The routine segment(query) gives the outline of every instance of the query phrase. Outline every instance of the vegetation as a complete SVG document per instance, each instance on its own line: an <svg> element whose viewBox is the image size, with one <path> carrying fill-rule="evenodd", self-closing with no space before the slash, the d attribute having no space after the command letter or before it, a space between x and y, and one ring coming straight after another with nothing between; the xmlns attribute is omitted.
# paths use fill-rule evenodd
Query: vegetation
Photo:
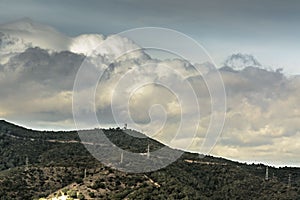
<svg viewBox="0 0 300 200"><path fill-rule="evenodd" d="M184 153L180 159L163 169L149 173L134 174L121 172L105 166L91 156L80 141L77 132L44 132L29 130L0 120L0 199L38 199L42 197L56 197L60 195L69 195L69 198L86 199L214 199L300 199L300 168L279 168L269 167L269 181L264 180L266 165L249 165L230 161L225 159L208 156L201 158L196 154ZM120 129L104 130L104 134L115 144L125 150L129 150L133 152L145 152L149 143L151 151L163 147L162 144L149 138L137 138L127 134ZM293 181L288 186L288 177L290 173ZM98 130L89 130L86 134L95 134Z"/></svg>

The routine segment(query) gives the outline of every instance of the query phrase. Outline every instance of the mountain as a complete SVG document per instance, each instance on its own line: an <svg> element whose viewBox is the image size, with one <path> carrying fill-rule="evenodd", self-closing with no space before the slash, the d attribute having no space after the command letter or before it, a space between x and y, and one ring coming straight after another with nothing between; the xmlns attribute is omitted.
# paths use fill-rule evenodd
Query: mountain
<svg viewBox="0 0 300 200"><path fill-rule="evenodd" d="M281 168L268 167L269 179L265 180L266 165L256 164L249 165L210 156L201 157L197 154L185 152L178 160L166 167L157 171L142 173L127 173L105 166L89 154L80 141L76 131L60 132L30 130L4 121L0 121L0 199L36 199L44 197L49 199L64 195L74 198L83 199L300 199L300 169L287 167ZM114 129L103 129L104 134L116 145L127 151L145 153L148 144L151 152L164 147L161 143L146 137L135 131L129 134L130 130L125 131L119 128ZM85 130L86 135L101 129ZM289 175L291 180L289 185L288 179Z"/></svg>

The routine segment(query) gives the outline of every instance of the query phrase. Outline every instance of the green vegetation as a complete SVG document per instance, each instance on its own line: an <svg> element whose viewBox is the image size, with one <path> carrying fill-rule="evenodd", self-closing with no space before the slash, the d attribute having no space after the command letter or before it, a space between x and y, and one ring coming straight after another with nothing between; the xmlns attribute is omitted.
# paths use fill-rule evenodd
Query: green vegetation
<svg viewBox="0 0 300 200"><path fill-rule="evenodd" d="M230 161L225 159L208 156L200 159L197 154L184 153L182 157L167 167L158 171L148 173L134 174L121 172L105 166L91 156L81 143L76 132L42 132L25 129L0 120L0 199L38 199L42 197L53 197L64 194L70 198L87 199L215 199L300 199L300 168L277 168L269 167L269 174L270 180L265 181L265 165L248 165ZM128 135L120 129L103 130L107 137L115 144L125 150L129 150L133 152L144 152L149 143L151 151L163 147L162 144L149 138L136 138ZM291 173L292 181L291 186L288 186L288 177ZM89 130L86 134L94 134L98 130ZM70 143L60 141L79 141Z"/></svg>

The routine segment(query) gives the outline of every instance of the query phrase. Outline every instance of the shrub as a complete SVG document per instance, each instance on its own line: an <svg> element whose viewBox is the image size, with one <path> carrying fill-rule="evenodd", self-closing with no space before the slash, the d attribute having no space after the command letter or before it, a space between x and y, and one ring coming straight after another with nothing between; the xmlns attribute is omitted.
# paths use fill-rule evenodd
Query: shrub
<svg viewBox="0 0 300 200"><path fill-rule="evenodd" d="M85 198L85 196L81 193L79 193L77 197L79 200L84 200Z"/></svg>
<svg viewBox="0 0 300 200"><path fill-rule="evenodd" d="M89 192L89 196L92 198L96 197L95 196L94 192Z"/></svg>

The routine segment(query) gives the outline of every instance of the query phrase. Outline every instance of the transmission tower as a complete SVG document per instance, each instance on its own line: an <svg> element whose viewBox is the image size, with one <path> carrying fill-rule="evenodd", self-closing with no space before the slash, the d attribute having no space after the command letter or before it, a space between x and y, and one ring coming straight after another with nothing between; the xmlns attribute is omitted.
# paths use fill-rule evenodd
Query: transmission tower
<svg viewBox="0 0 300 200"><path fill-rule="evenodd" d="M291 174L289 174L288 179L288 187L291 187Z"/></svg>
<svg viewBox="0 0 300 200"><path fill-rule="evenodd" d="M25 163L25 171L28 171L29 169L29 161L28 156L26 156Z"/></svg>
<svg viewBox="0 0 300 200"><path fill-rule="evenodd" d="M150 157L150 145L148 143L147 152L147 159L151 158Z"/></svg>
<svg viewBox="0 0 300 200"><path fill-rule="evenodd" d="M121 152L120 162L122 165L123 161L123 152Z"/></svg>
<svg viewBox="0 0 300 200"><path fill-rule="evenodd" d="M268 181L269 179L269 177L268 166L266 167L265 180Z"/></svg>

